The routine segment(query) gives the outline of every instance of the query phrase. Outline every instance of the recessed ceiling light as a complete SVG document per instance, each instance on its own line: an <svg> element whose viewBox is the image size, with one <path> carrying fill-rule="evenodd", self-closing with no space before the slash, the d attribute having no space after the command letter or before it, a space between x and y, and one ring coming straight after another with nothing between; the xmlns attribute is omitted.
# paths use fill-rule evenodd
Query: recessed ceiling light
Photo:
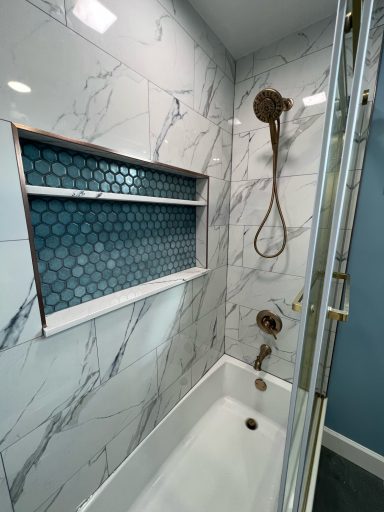
<svg viewBox="0 0 384 512"><path fill-rule="evenodd" d="M108 9L100 2L97 0L77 0L77 1L72 11L75 16L81 21L88 26L101 34L105 33L117 19L117 16Z"/></svg>
<svg viewBox="0 0 384 512"><path fill-rule="evenodd" d="M303 98L303 103L305 107L312 106L318 104L320 104L326 102L326 96L325 92L322 92L317 94Z"/></svg>
<svg viewBox="0 0 384 512"><path fill-rule="evenodd" d="M28 85L18 81L9 81L8 84L9 87L15 91L21 93L29 93L31 92L31 88Z"/></svg>

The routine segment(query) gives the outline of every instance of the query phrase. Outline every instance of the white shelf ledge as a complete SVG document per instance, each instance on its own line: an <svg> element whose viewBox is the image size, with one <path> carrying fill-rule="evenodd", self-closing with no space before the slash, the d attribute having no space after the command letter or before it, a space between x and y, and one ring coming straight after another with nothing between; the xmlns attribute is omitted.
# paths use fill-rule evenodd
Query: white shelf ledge
<svg viewBox="0 0 384 512"><path fill-rule="evenodd" d="M58 312L47 315L46 319L47 325L43 330L44 335L48 337L92 319L146 298L202 276L208 273L209 269L196 267L173 274L117 292L98 298Z"/></svg>
<svg viewBox="0 0 384 512"><path fill-rule="evenodd" d="M103 192L97 192L85 190L69 189L50 187L26 185L26 190L28 195L33 195L80 199L104 200L111 201L134 202L181 205L196 206L206 206L207 202L203 200L188 200L139 195L123 194Z"/></svg>

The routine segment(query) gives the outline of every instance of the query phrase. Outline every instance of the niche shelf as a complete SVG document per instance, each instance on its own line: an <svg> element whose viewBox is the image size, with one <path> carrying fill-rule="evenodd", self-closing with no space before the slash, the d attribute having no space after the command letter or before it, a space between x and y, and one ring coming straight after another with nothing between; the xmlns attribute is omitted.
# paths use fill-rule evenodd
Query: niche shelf
<svg viewBox="0 0 384 512"><path fill-rule="evenodd" d="M110 311L200 276L207 272L208 179L205 175L162 164L133 159L102 147L15 125L13 130L20 175L43 330L47 336Z"/></svg>

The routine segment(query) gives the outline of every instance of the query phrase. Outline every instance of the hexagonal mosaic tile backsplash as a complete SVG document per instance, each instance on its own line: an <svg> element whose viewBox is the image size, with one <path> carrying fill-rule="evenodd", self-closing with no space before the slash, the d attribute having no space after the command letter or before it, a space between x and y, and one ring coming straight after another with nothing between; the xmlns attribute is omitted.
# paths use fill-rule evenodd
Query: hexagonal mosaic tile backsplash
<svg viewBox="0 0 384 512"><path fill-rule="evenodd" d="M42 291L46 315L114 292L195 266L195 208L188 206L100 201L40 198L32 197L30 201L31 214L42 284Z"/></svg>
<svg viewBox="0 0 384 512"><path fill-rule="evenodd" d="M21 144L23 163L27 184L31 185L117 193L192 200L196 199L196 179L186 176L159 171L159 172L140 166L125 163L80 152L72 151L51 145L21 139Z"/></svg>

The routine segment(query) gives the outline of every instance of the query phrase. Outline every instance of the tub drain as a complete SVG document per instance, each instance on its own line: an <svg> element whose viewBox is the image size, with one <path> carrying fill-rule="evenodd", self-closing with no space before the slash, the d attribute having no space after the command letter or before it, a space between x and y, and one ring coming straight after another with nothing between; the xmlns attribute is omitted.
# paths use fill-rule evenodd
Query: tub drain
<svg viewBox="0 0 384 512"><path fill-rule="evenodd" d="M256 430L258 426L258 425L255 419L251 418L248 418L245 422L246 425L248 429L252 430Z"/></svg>

